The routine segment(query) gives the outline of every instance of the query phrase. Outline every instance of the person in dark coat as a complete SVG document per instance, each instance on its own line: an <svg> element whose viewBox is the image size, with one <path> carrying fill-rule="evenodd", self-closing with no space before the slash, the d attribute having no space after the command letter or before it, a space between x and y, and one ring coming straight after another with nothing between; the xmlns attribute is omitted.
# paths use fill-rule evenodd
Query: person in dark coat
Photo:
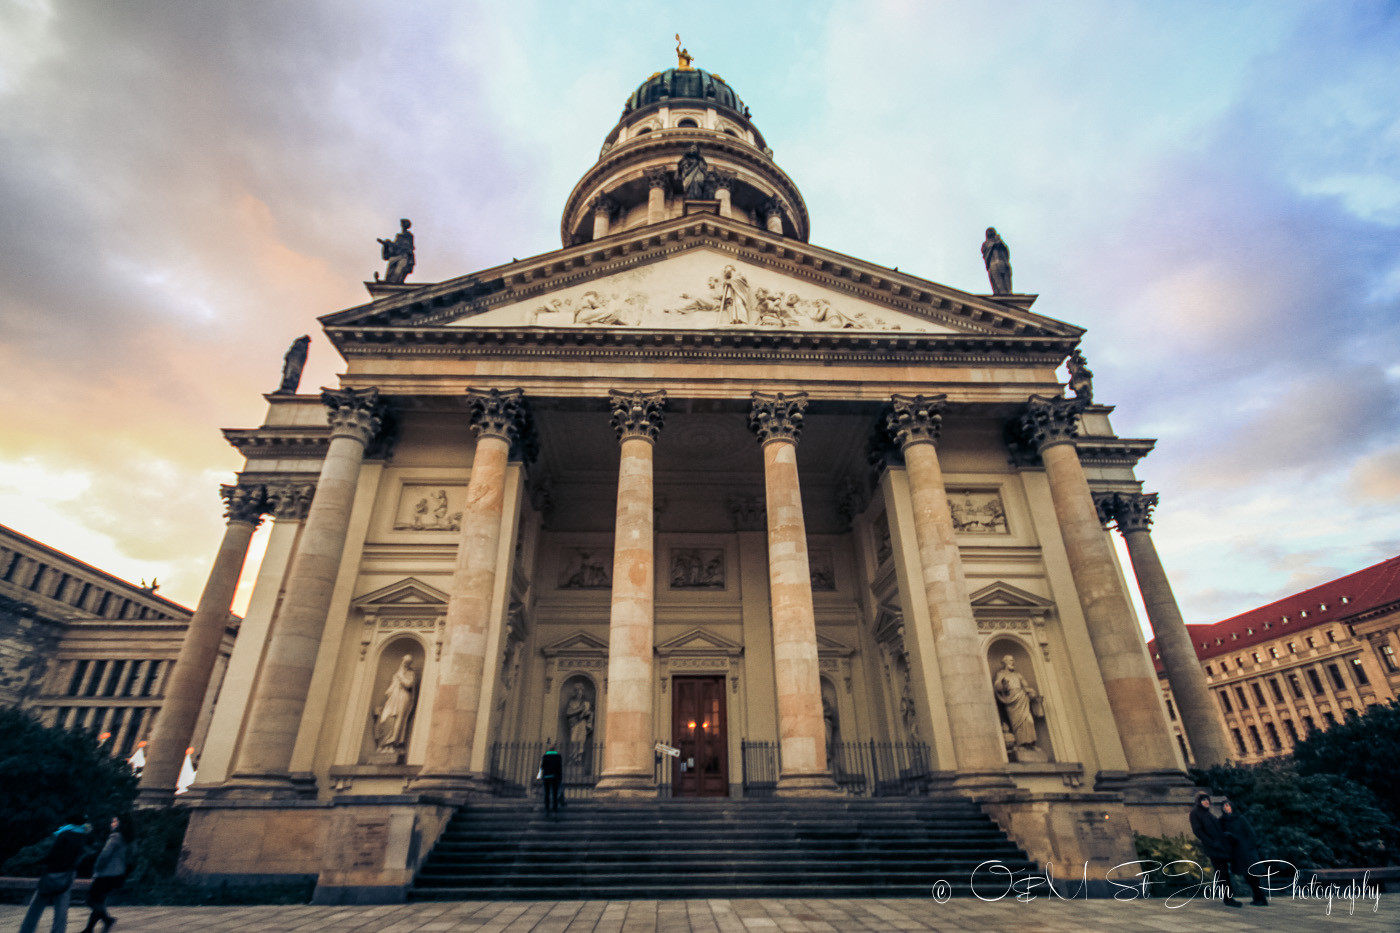
<svg viewBox="0 0 1400 933"><path fill-rule="evenodd" d="M110 832L93 868L93 878L87 899L90 915L82 933L94 933L98 920L102 920L104 933L117 921L106 909L106 900L111 893L124 885L128 871L128 828L123 818L115 817L111 820Z"/></svg>
<svg viewBox="0 0 1400 933"><path fill-rule="evenodd" d="M545 813L557 813L560 807L563 775L563 758L552 742L542 756L539 773L543 786Z"/></svg>
<svg viewBox="0 0 1400 933"><path fill-rule="evenodd" d="M1231 859L1233 871L1244 876L1251 889L1253 897L1251 904L1255 906L1267 906L1269 902L1257 876L1250 871L1251 866L1260 861L1256 838L1250 824L1242 811L1234 807L1228 799L1222 805L1223 814L1220 823L1232 845Z"/></svg>
<svg viewBox="0 0 1400 933"><path fill-rule="evenodd" d="M34 933L45 906L53 907L52 933L65 933L67 926L67 915L72 884L76 874L76 868L87 847L88 830L80 818L60 827L55 833L51 846L44 860L44 869L19 929L19 933Z"/></svg>
<svg viewBox="0 0 1400 933"><path fill-rule="evenodd" d="M1211 799L1208 793L1202 792L1197 794L1190 816L1190 825L1206 856L1210 859L1215 877L1223 888L1222 904L1232 907L1243 907L1233 896L1231 873L1231 847L1229 839L1219 821L1211 811Z"/></svg>

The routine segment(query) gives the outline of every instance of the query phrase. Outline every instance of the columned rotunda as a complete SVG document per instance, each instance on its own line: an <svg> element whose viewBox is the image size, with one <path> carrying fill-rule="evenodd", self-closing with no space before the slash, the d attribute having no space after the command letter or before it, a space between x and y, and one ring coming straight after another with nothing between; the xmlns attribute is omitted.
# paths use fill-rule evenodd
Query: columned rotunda
<svg viewBox="0 0 1400 933"><path fill-rule="evenodd" d="M245 458L222 547L174 675L179 683L155 727L142 796L168 800L189 722L175 698L197 699L218 640L199 628L225 619L253 527L271 515L270 539L200 759L184 871L212 878L318 875L322 889L400 894L456 807L530 792L541 750L554 743L566 759L566 795L606 802L681 797L750 798L959 795L975 799L1034 860L1106 867L1132 858L1131 831L1181 833L1190 789L1119 564L1095 503L1143 493L1132 469L1154 442L1117 437L1084 379L1070 395L1055 373L1077 349L1083 329L1033 313L1034 294L974 294L808 244L808 210L732 87L688 62L644 81L564 206L561 249L436 283L370 282L370 302L320 319L346 366L339 385L317 393L273 392L264 425L225 432ZM1152 579L1153 625L1181 625L1159 564ZM1221 723L1203 701L1192 748L1209 748Z"/></svg>

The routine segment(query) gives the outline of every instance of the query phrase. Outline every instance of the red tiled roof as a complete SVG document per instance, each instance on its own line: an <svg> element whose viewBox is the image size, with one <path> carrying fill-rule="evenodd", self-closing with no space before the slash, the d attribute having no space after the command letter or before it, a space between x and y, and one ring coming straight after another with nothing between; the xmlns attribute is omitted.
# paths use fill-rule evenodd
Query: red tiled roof
<svg viewBox="0 0 1400 933"><path fill-rule="evenodd" d="M1248 648L1294 632L1351 619L1375 609L1400 602L1400 555L1378 564L1216 623L1188 626L1197 655L1203 660ZM1154 639L1147 644L1159 672L1163 671Z"/></svg>

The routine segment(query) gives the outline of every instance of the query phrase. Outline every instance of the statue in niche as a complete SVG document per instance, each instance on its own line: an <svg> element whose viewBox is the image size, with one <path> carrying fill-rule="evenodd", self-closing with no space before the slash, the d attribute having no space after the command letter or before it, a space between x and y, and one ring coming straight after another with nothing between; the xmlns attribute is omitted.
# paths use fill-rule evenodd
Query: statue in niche
<svg viewBox="0 0 1400 933"><path fill-rule="evenodd" d="M374 717L374 738L378 752L402 754L407 745L409 724L414 710L418 676L413 667L411 655L405 654L398 669L394 673L386 690L383 704Z"/></svg>
<svg viewBox="0 0 1400 933"><path fill-rule="evenodd" d="M1093 372L1088 368L1086 360L1081 351L1076 348L1069 358L1066 365L1069 373L1068 388L1074 392L1076 399L1081 399L1087 404L1091 404L1093 396Z"/></svg>
<svg viewBox="0 0 1400 933"><path fill-rule="evenodd" d="M709 175L708 166L700 151L698 144L692 144L678 162L676 172L679 185L685 199L703 199L706 194L706 187Z"/></svg>
<svg viewBox="0 0 1400 933"><path fill-rule="evenodd" d="M986 229L986 238L981 247L982 253L994 296L1012 294L1012 271L1009 259L1009 249L993 226Z"/></svg>
<svg viewBox="0 0 1400 933"><path fill-rule="evenodd" d="M594 727L594 716L592 703L588 700L583 683L576 683L572 695L566 704L564 712L568 730L568 760L572 763L582 762Z"/></svg>
<svg viewBox="0 0 1400 933"><path fill-rule="evenodd" d="M381 257L388 263L383 282L390 284L402 284L408 274L413 271L415 264L414 237L410 231L411 223L409 219L401 219L401 230L392 240L376 239L381 245ZM374 280L379 281L378 272Z"/></svg>
<svg viewBox="0 0 1400 933"><path fill-rule="evenodd" d="M294 341L285 354L281 382L278 388L274 394L296 394L301 377L308 355L310 336L304 335Z"/></svg>
<svg viewBox="0 0 1400 933"><path fill-rule="evenodd" d="M1039 694L1015 669L1015 661L1013 655L1008 654L1003 656L1000 668L994 676L994 691L1004 717L1005 726L1009 729L1014 743L1015 761L1044 760L1043 753L1038 749L1035 718L1040 706Z"/></svg>

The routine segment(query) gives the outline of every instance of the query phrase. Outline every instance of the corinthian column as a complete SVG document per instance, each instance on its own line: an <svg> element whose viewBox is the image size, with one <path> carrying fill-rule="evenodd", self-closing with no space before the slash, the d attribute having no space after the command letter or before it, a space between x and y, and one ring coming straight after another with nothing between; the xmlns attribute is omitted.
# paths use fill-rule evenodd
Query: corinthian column
<svg viewBox="0 0 1400 933"><path fill-rule="evenodd" d="M382 425L382 406L377 388L359 390L323 390L322 398L332 430L331 437L287 582L285 599L274 626L252 701L249 718L233 774L233 783L291 790L288 772L346 539L352 505L365 450Z"/></svg>
<svg viewBox="0 0 1400 933"><path fill-rule="evenodd" d="M481 787L482 775L469 773L480 705L493 592L496 583L507 466L512 445L521 437L527 419L522 390L467 390L472 429L477 438L446 613L443 657L432 706L428 745L424 765L413 785L415 789L464 794Z"/></svg>
<svg viewBox="0 0 1400 933"><path fill-rule="evenodd" d="M944 695L944 701L960 783L1005 783L1004 745L991 682L980 655L978 634L936 449L946 397L894 396L885 429L902 450L910 487L922 579Z"/></svg>
<svg viewBox="0 0 1400 933"><path fill-rule="evenodd" d="M1110 706L1130 772L1179 772L1172 741L1161 707L1155 673L1143 649L1142 634L1135 623L1074 444L1082 404L1077 400L1031 396L1019 422L1023 436L1041 455L1071 571Z"/></svg>
<svg viewBox="0 0 1400 933"><path fill-rule="evenodd" d="M1113 520L1124 539L1177 708L1197 765L1203 768L1225 763L1231 757L1231 750L1217 706L1211 699L1202 668L1151 537L1151 513L1158 501L1158 495L1116 493L1098 497L1102 516Z"/></svg>
<svg viewBox="0 0 1400 933"><path fill-rule="evenodd" d="M838 792L829 772L825 746L825 727L820 693L819 664L805 527L796 461L796 450L807 405L807 393L769 395L754 391L749 423L762 445L765 473L765 493L768 539L771 614L781 762L778 791L782 795L823 795Z"/></svg>
<svg viewBox="0 0 1400 933"><path fill-rule="evenodd" d="M609 392L613 426L620 438L621 454L619 473L608 654L608 699L605 726L605 767L596 793L613 797L655 795L653 756L652 685L654 622L653 452L663 421L665 393Z"/></svg>
<svg viewBox="0 0 1400 933"><path fill-rule="evenodd" d="M190 745L209 685L253 533L270 507L265 487L222 485L220 489L226 508L227 528L200 599L188 626L147 746L147 757L140 784L139 801L146 806L164 806L173 799L186 748Z"/></svg>

